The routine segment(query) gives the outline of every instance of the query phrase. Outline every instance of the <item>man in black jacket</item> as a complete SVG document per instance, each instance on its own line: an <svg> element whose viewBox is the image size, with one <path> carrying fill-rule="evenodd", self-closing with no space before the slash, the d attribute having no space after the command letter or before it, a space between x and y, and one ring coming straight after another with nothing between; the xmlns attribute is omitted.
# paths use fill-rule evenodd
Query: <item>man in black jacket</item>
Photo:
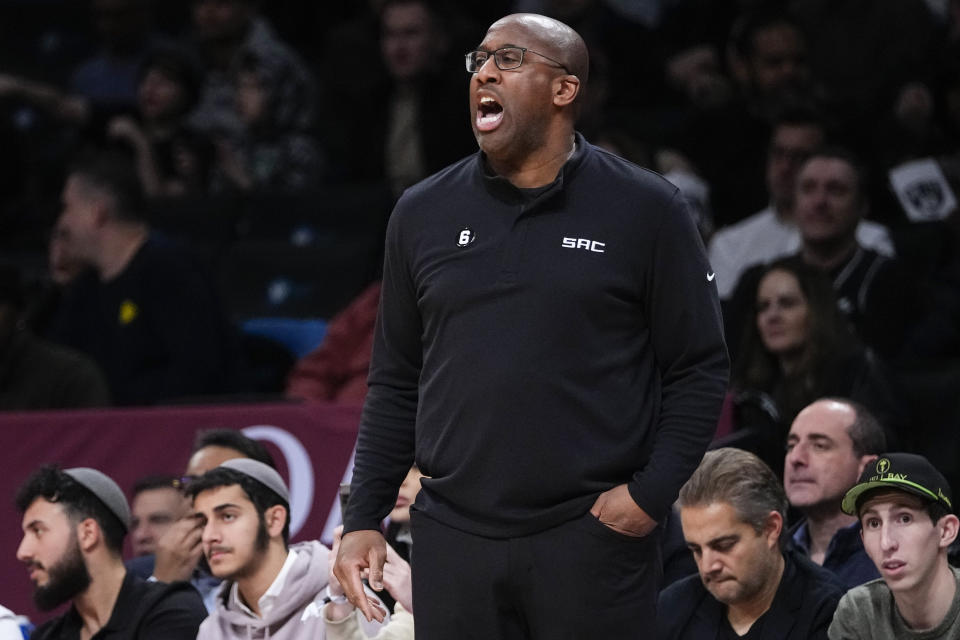
<svg viewBox="0 0 960 640"><path fill-rule="evenodd" d="M16 556L27 565L35 587L34 601L41 610L51 610L66 602L72 603L66 613L40 626L31 637L36 640L70 640L94 637L101 640L193 640L207 612L198 594L186 583L148 583L126 572L121 556L124 537L129 529L130 511L122 490L102 472L88 468L61 469L51 466L40 468L20 489L16 498L18 508L23 514L23 537Z"/></svg>
<svg viewBox="0 0 960 640"><path fill-rule="evenodd" d="M385 545L378 526L395 503L398 488L414 460L426 476L412 512L414 594L418 638L486 637L497 638L617 637L640 620L654 620L660 577L659 528L680 487L695 467L713 434L728 375L714 279L692 220L675 188L658 176L592 146L573 129L589 67L584 41L568 26L543 16L517 13L494 23L477 49L466 55L474 133L482 150L407 190L393 212L387 234L383 288L351 492L336 573L355 606L376 617L361 591L361 571L369 567L371 586L381 588Z"/></svg>
<svg viewBox="0 0 960 640"><path fill-rule="evenodd" d="M787 498L773 471L752 453L732 448L723 448L707 453L701 464L681 490L679 501L684 536L698 566L699 575L686 578L670 586L660 596L659 638L666 640L732 639L741 638L778 640L824 638L844 589L829 572L815 565L801 554L783 551Z"/></svg>

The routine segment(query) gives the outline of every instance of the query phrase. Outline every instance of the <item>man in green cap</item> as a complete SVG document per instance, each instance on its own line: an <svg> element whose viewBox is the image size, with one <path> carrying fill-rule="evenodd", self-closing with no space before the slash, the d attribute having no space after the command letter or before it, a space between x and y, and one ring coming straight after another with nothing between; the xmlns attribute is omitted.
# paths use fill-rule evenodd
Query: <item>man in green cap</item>
<svg viewBox="0 0 960 640"><path fill-rule="evenodd" d="M960 571L948 565L947 549L957 536L960 522L954 513L951 490L942 474L923 456L904 453L890 453L882 456L864 470L857 484L847 492L842 502L842 511L858 517L865 550L881 574L881 578L852 589L841 600L829 630L830 640L864 639L899 640L914 638L933 639L960 638Z"/></svg>

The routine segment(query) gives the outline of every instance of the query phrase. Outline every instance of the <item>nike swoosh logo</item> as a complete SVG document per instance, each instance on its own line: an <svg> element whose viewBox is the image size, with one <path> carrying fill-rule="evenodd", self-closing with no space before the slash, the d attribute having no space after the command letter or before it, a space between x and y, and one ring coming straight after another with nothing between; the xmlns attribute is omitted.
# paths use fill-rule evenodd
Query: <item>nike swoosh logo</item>
<svg viewBox="0 0 960 640"><path fill-rule="evenodd" d="M709 273L708 273L706 277L708 282L712 282L715 278L715 275L717 275L713 272Z"/></svg>

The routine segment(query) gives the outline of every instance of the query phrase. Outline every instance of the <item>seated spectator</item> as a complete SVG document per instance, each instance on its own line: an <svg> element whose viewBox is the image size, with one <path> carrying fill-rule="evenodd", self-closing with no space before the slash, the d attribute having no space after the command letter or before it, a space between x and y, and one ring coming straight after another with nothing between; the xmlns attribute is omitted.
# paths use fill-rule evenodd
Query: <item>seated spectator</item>
<svg viewBox="0 0 960 640"><path fill-rule="evenodd" d="M803 518L790 532L790 546L832 572L849 589L879 577L876 569L863 549L858 521L841 510L841 501L846 491L853 486L864 468L887 448L883 429L874 417L860 404L840 398L824 398L816 401L802 410L792 424L787 439L787 450L784 467L784 486L790 505L801 513Z"/></svg>
<svg viewBox="0 0 960 640"><path fill-rule="evenodd" d="M342 161L348 179L386 181L395 197L413 184L476 150L476 143L467 120L462 117L462 52L451 48L453 30L436 3L425 0L387 0L378 6L381 72L372 90L365 78L356 81L357 74L344 65L344 56L353 61L357 52L338 47L322 65L325 73L349 75L350 85L343 88L346 94L328 102L321 123L325 138L337 145L336 157Z"/></svg>
<svg viewBox="0 0 960 640"><path fill-rule="evenodd" d="M212 575L203 555L201 541L202 527L187 508L188 513L179 519L157 540L155 557L144 557L152 562L140 568L145 574L163 582L189 581L201 595L208 612L215 609L215 598L221 582L219 578ZM181 486L188 485L191 481L228 460L242 458L250 458L275 468L274 459L261 443L245 436L240 430L226 429L211 429L198 432L182 481Z"/></svg>
<svg viewBox="0 0 960 640"><path fill-rule="evenodd" d="M138 71L148 50L159 41L153 27L153 18L149 0L93 0L88 3L99 40L99 51L73 68L66 87L0 73L0 95L20 100L54 116L58 120L82 126L95 121L102 124L110 116L132 110L136 104Z"/></svg>
<svg viewBox="0 0 960 640"><path fill-rule="evenodd" d="M317 99L315 81L299 57L288 45L281 41L259 12L257 0L198 0L192 3L192 20L193 34L204 69L204 81L201 87L199 102L190 119L192 125L198 130L213 137L222 137L234 141L240 138L244 127L237 113L237 88L236 79L239 71L250 53L269 70L268 75L279 82L274 88L273 99L284 108L289 115L288 123L297 130L305 130L313 126Z"/></svg>
<svg viewBox="0 0 960 640"><path fill-rule="evenodd" d="M807 61L805 36L790 16L775 7L758 5L738 19L731 31L727 47L727 60L737 90L732 99L706 109L694 109L676 128L669 145L684 155L710 185L711 200L717 228L732 224L769 203L763 179L764 152L769 143L771 126L776 116L789 106L808 103L817 94Z"/></svg>
<svg viewBox="0 0 960 640"><path fill-rule="evenodd" d="M789 427L800 410L820 397L837 396L855 399L870 408L890 425L896 425L901 413L884 373L850 333L837 309L829 281L820 273L786 258L764 268L751 305L753 316L747 326L739 354L734 363L728 404L732 409L731 425L720 425L720 443L733 442L756 453L773 468L780 468L783 462L783 447ZM734 433L724 433L726 428L734 429Z"/></svg>
<svg viewBox="0 0 960 640"><path fill-rule="evenodd" d="M709 245L709 256L712 267L717 274L718 293L722 299L730 298L743 271L751 266L796 253L801 247L801 238L794 219L793 211L796 177L805 160L822 145L826 136L825 123L815 111L803 109L790 109L779 116L774 124L766 152L765 179L769 201L768 206L756 214L718 231L711 239ZM856 229L856 237L860 245L886 256L894 255L894 248L886 227L861 218Z"/></svg>
<svg viewBox="0 0 960 640"><path fill-rule="evenodd" d="M106 380L99 368L90 358L76 351L50 343L35 336L21 322L25 301L18 270L0 264L0 411L17 410L59 409L106 406L110 404L110 395Z"/></svg>
<svg viewBox="0 0 960 640"><path fill-rule="evenodd" d="M944 639L960 637L960 571L948 564L947 549L957 537L960 524L952 506L952 493L943 476L921 455L889 452L863 470L858 483L846 493L842 504L844 512L857 517L861 524L863 545L882 577L851 590L841 600L829 630L830 640L850 640L874 638L909 639L913 638Z"/></svg>
<svg viewBox="0 0 960 640"><path fill-rule="evenodd" d="M269 65L252 53L247 53L242 56L235 78L236 109L243 128L238 139L220 138L217 143L218 159L211 189L218 192L237 191L262 191L282 193L298 192L316 186L323 171L324 162L315 141L297 121L297 113L291 104L284 103L284 86L289 80L287 69Z"/></svg>
<svg viewBox="0 0 960 640"><path fill-rule="evenodd" d="M883 358L893 360L900 357L905 347L917 307L906 270L897 262L861 245L857 236L858 225L869 211L865 173L850 153L842 149L820 149L802 164L796 179L794 217L801 236L801 248L791 259L822 272L831 279L840 311L864 344ZM730 300L724 307L728 344L738 345L737 333L752 301L752 295L763 266L756 266L744 272Z"/></svg>
<svg viewBox="0 0 960 640"><path fill-rule="evenodd" d="M150 197L192 195L205 193L208 187L213 159L213 145L206 137L192 130L187 123L186 117L196 103L200 84L202 80L199 65L185 50L172 46L156 47L147 57L140 71L137 95L137 117L126 115L115 116L107 125L108 138L128 144L136 156L136 166L145 194Z"/></svg>
<svg viewBox="0 0 960 640"><path fill-rule="evenodd" d="M298 361L288 377L285 393L288 397L354 403L362 403L367 391L366 379L369 368L377 310L380 297L381 281L372 284L331 320L327 327L323 341L316 349Z"/></svg>
<svg viewBox="0 0 960 640"><path fill-rule="evenodd" d="M699 573L676 582L661 593L658 606L659 638L666 640L745 637L775 640L826 638L826 631L843 591L828 572L801 555L783 551L787 502L783 489L771 469L752 454L734 448L724 448L708 452L697 469L680 491L679 501L683 533L696 561Z"/></svg>
<svg viewBox="0 0 960 640"><path fill-rule="evenodd" d="M180 478L168 475L151 475L138 480L134 486L131 505L132 517L130 534L132 550L135 558L155 554L158 539L178 520L185 515L187 506L180 488Z"/></svg>
<svg viewBox="0 0 960 640"><path fill-rule="evenodd" d="M383 568L383 581L384 587L395 603L390 621L382 627L374 638L381 640L414 640L414 625L412 597L411 569L407 561L400 557L392 545L388 544L386 548L386 561ZM330 601L324 606L324 617L326 624L327 640L364 640L369 637L362 629L355 608L346 597L334 571L335 559L339 549L343 527L339 525L334 532L333 546L328 557L328 592Z"/></svg>
<svg viewBox="0 0 960 640"><path fill-rule="evenodd" d="M17 551L18 559L28 565L35 588L34 601L40 610L49 611L67 602L72 602L66 613L41 625L30 638L37 640L88 638L94 637L139 640L193 640L205 613L202 602L193 589L184 583L168 584L146 582L127 572L121 558L123 541L130 524L130 511L122 491L115 482L99 471L88 468L61 469L46 465L30 477L17 493L16 502L22 514L23 538Z"/></svg>
<svg viewBox="0 0 960 640"><path fill-rule="evenodd" d="M192 482L186 491L192 500L195 517L203 528L202 548L214 576L227 581L217 597L217 608L201 625L197 638L248 638L267 633L270 637L323 638L325 634L323 606L328 584L329 550L316 540L289 546L289 490L276 470L260 462L247 459L233 459L226 462Z"/></svg>
<svg viewBox="0 0 960 640"><path fill-rule="evenodd" d="M131 164L121 155L100 154L78 165L69 173L62 195L63 208L59 221L71 254L94 268L76 279L65 291L53 321L51 337L56 341L89 354L104 370L115 402L121 405L143 405L181 397L229 391L231 342L226 321L213 288L194 259L184 250L161 235L151 232L143 217L144 207L141 187Z"/></svg>

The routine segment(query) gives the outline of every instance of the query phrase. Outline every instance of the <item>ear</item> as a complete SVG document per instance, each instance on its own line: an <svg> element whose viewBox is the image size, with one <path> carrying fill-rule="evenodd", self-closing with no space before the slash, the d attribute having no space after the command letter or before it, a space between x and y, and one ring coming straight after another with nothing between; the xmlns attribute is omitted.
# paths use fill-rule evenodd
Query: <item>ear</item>
<svg viewBox="0 0 960 640"><path fill-rule="evenodd" d="M78 543L82 551L87 552L91 551L102 539L102 532L100 527L94 518L86 518L76 525L76 530Z"/></svg>
<svg viewBox="0 0 960 640"><path fill-rule="evenodd" d="M767 539L768 545L772 548L778 546L781 533L783 529L784 521L782 515L776 511L772 511L768 514L764 529L764 534Z"/></svg>
<svg viewBox="0 0 960 640"><path fill-rule="evenodd" d="M580 87L580 80L577 76L570 74L564 74L555 79L554 84L554 95L553 102L555 106L564 107L574 102L579 93Z"/></svg>
<svg viewBox="0 0 960 640"><path fill-rule="evenodd" d="M940 531L940 547L946 549L956 539L960 528L960 520L955 514L948 514L939 520L937 525Z"/></svg>
<svg viewBox="0 0 960 640"><path fill-rule="evenodd" d="M270 537L281 537L287 517L287 509L281 505L275 505L266 509L265 516L265 524Z"/></svg>
<svg viewBox="0 0 960 640"><path fill-rule="evenodd" d="M878 459L878 456L873 454L866 454L862 456L861 455L858 467L857 477L859 478L862 474L867 464L874 461Z"/></svg>

